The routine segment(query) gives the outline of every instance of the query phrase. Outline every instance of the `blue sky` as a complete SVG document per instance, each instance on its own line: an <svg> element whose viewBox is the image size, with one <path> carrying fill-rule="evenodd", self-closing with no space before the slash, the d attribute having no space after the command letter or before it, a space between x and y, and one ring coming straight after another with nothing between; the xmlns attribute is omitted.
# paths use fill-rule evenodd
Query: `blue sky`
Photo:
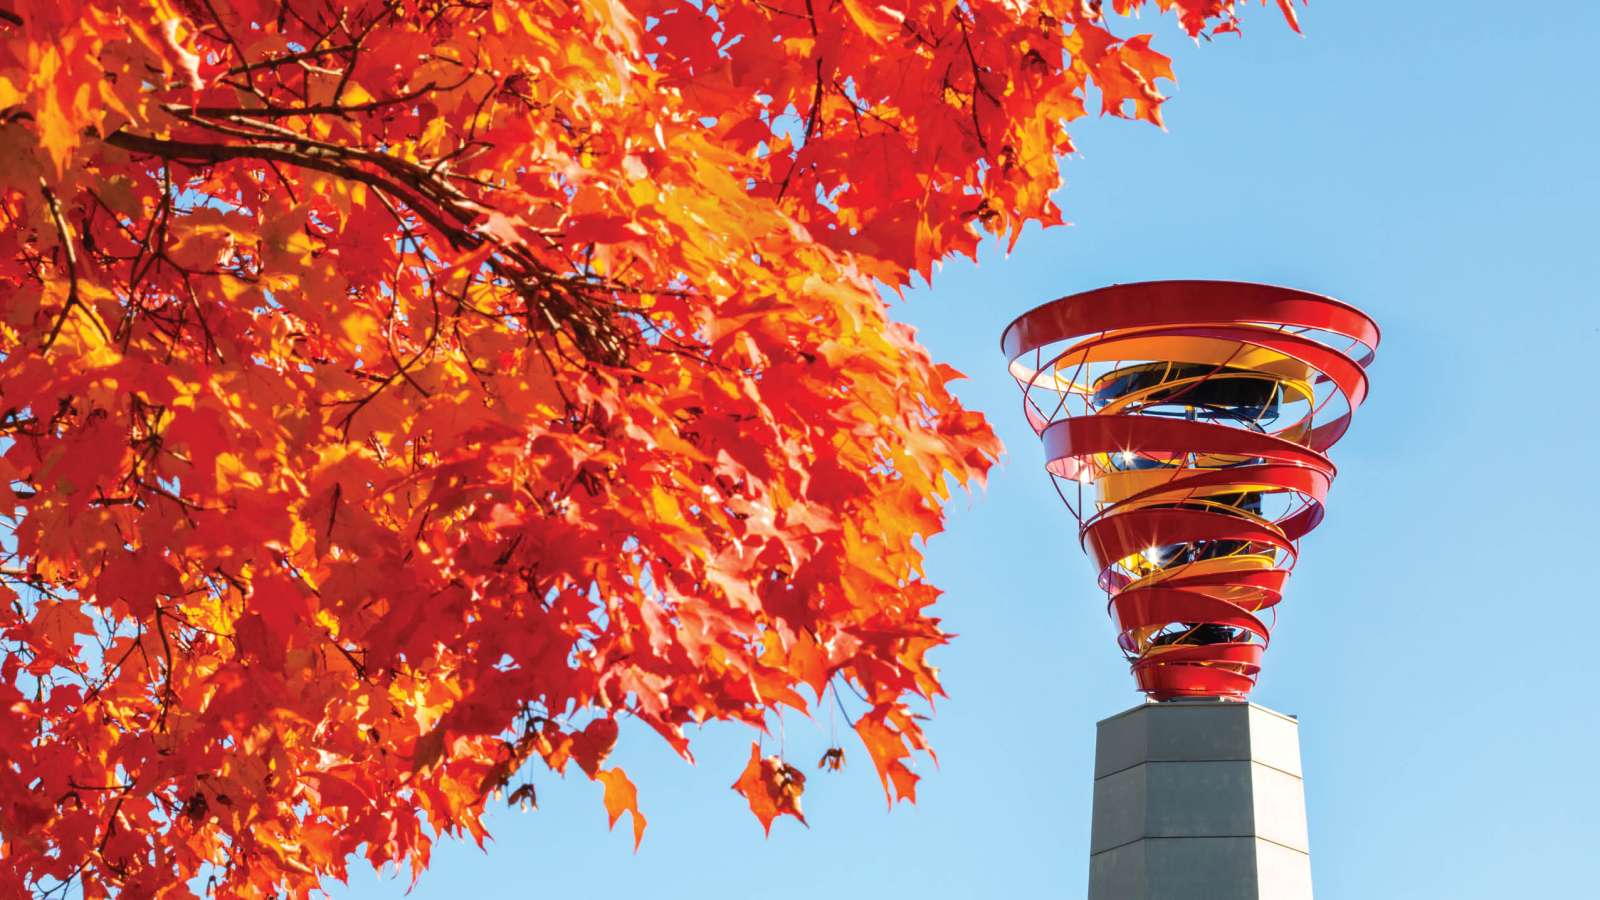
<svg viewBox="0 0 1600 900"><path fill-rule="evenodd" d="M1595 214L1600 205L1589 61L1600 38L1600 5L1392 4L1323 1L1302 12L1304 39L1250 5L1244 38L1190 46L1170 19L1148 22L1183 80L1165 110L1170 133L1114 120L1081 122L1062 202L1074 227L1028 232L1009 257L991 246L978 264L951 263L897 309L939 357L971 375L960 395L992 418L1009 447L986 492L954 502L950 530L931 543L930 577L948 591L940 610L959 639L936 655L949 693L929 727L941 765L922 764L921 802L888 811L864 751L847 742L851 765L836 775L809 768L829 740L827 719L786 721L786 749L808 769L807 829L784 819L768 840L729 787L749 753L746 732L711 726L697 737L698 766L686 766L648 734L626 733L617 760L632 774L651 825L637 854L625 824L608 834L598 788L580 778L539 777L540 811L495 813L488 855L469 844L442 845L412 897L570 896L679 898L1080 897L1086 884L1093 723L1138 701L1065 511L1054 496L996 345L1002 326L1024 309L1062 294L1120 281L1189 276L1276 282L1334 295L1369 310L1385 329L1371 399L1333 455L1340 468L1326 522L1305 542L1254 700L1301 717L1314 874L1319 900L1546 897L1593 889L1588 864L1600 842L1600 724L1591 695L1600 670L1594 614L1600 430L1589 403L1600 347ZM335 897L399 898L410 879L363 873Z"/></svg>

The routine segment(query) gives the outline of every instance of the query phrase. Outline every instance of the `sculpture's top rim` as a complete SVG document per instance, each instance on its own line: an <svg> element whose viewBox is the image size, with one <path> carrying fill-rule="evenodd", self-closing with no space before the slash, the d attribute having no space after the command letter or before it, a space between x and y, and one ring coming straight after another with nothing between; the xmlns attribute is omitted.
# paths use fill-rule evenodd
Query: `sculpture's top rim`
<svg viewBox="0 0 1600 900"><path fill-rule="evenodd" d="M1178 279L1115 284L1069 295L1044 303L1016 317L1001 334L1001 348L1010 362L1027 352L1072 337L1128 328L1180 324L1267 323L1319 329L1349 337L1368 348L1361 365L1371 362L1381 335L1377 323L1359 309L1335 298L1297 289L1261 283L1196 279Z"/></svg>

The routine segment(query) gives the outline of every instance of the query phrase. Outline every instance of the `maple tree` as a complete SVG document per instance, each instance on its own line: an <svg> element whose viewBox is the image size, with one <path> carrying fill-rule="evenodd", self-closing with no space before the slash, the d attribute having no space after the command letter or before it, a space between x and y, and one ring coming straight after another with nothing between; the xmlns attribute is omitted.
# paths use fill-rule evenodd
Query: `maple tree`
<svg viewBox="0 0 1600 900"><path fill-rule="evenodd" d="M913 753L929 751L911 702L941 691L927 652L943 643L920 543L938 531L949 490L981 479L999 449L986 423L949 394L955 371L934 363L878 296L992 233L1014 241L1026 222L1057 223L1058 157L1073 149L1065 127L1097 92L1100 112L1158 123L1169 62L1144 36L1117 37L1099 0L740 0L716 6L667 0L59 1L0 8L0 485L5 507L0 628L0 893L187 894L198 880L226 895L308 894L356 857L423 868L440 833L482 836L489 797L531 802L530 766L577 770L602 784L608 816L645 828L633 782L608 760L623 717L646 724L688 759L687 724L729 719L760 729L779 708L806 711L845 684L856 730L890 797L914 798ZM763 824L800 812L801 770L756 746L736 785ZM1223 0L1114 0L1112 13L1173 9L1190 36L1237 30L1234 4Z"/></svg>

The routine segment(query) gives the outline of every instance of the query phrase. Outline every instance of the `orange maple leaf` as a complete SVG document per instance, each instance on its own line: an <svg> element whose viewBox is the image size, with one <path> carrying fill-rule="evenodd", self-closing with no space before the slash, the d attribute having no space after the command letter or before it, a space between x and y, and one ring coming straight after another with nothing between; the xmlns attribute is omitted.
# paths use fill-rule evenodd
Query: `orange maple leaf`
<svg viewBox="0 0 1600 900"><path fill-rule="evenodd" d="M803 824L807 824L800 805L805 783L805 775L776 756L762 757L758 743L752 742L751 755L747 765L732 787L746 798L752 812L762 824L765 832L769 833L774 819L782 815L791 815Z"/></svg>
<svg viewBox="0 0 1600 900"><path fill-rule="evenodd" d="M609 826L613 828L623 812L628 812L632 818L635 850L638 848L648 822L638 809L636 788L620 767L597 772L595 776L604 786L604 802L609 818Z"/></svg>

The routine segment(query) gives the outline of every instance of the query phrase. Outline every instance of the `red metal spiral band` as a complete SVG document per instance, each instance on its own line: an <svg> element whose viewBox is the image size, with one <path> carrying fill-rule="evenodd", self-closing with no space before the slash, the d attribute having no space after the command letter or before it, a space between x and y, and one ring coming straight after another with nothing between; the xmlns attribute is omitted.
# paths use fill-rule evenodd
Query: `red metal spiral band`
<svg viewBox="0 0 1600 900"><path fill-rule="evenodd" d="M1271 632L1261 615L1275 612L1303 536L1318 524L1336 470L1325 453L1344 433L1368 389L1366 370L1378 346L1379 328L1365 313L1332 298L1269 285L1208 281L1166 281L1112 286L1059 299L1023 314L1004 331L1001 344L1024 395L1024 411L1045 448L1047 470L1080 524L1079 541L1092 560L1139 688L1157 700L1194 696L1244 699L1254 685Z"/></svg>

